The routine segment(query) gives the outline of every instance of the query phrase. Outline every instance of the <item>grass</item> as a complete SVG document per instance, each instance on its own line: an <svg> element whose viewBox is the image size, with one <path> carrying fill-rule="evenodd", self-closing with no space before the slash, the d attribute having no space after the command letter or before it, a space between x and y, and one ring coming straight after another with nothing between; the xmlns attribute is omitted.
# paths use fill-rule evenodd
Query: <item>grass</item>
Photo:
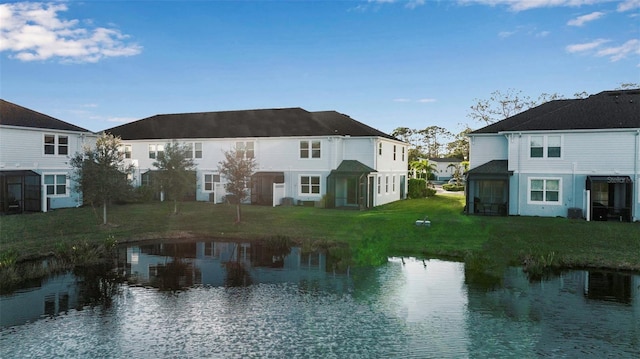
<svg viewBox="0 0 640 359"><path fill-rule="evenodd" d="M243 218L241 223L235 224L235 206L197 202L180 203L180 214L173 215L172 203L149 203L111 206L108 213L110 225L101 225L101 216L90 207L55 210L51 212L0 217L0 258L12 262L68 250L81 244L101 245L148 239L213 238L228 240L258 240L275 236L286 237L304 245L348 244L359 263L375 263L377 259L392 256L442 257L455 259L482 258L482 262L491 261L500 265L524 265L532 270L547 267L581 267L640 270L640 223L592 222L562 218L466 216L462 213L464 198L458 195L439 195L431 198L395 202L366 211L335 210L303 207L282 207L242 206ZM414 226L415 220L422 219L427 215L432 223L431 227Z"/></svg>

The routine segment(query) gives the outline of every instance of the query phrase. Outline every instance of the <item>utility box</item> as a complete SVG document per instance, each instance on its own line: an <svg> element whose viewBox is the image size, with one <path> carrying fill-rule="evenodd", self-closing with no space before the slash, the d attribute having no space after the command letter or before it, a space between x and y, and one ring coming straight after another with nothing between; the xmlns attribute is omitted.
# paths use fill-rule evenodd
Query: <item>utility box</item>
<svg viewBox="0 0 640 359"><path fill-rule="evenodd" d="M568 211L568 218L571 219L579 219L583 218L582 211L582 209L580 208L569 208Z"/></svg>

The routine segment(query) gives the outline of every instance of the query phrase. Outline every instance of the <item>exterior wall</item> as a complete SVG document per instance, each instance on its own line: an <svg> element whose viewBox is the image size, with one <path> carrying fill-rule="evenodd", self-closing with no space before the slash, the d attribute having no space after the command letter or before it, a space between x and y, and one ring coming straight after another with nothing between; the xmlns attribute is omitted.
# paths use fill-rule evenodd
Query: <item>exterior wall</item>
<svg viewBox="0 0 640 359"><path fill-rule="evenodd" d="M234 148L237 142L253 142L255 159L258 166L255 172L284 172L285 196L301 201L320 201L326 192L327 185L326 180L331 171L337 168L343 160L356 160L380 172L375 175L396 176L396 190L376 196L375 206L400 199L400 174L406 177L407 167L407 148L402 142L367 137L319 136L317 137L211 139L177 139L181 143L202 143L202 158L194 158L197 169L197 181L196 200L209 202L212 191L206 190L204 180L206 174L218 175L218 164L224 160L224 152ZM122 144L131 146L131 162L136 168L134 179L134 186L141 186L142 174L156 168L152 165L155 159L149 158L149 145L165 145L172 140L138 140L130 141L124 140ZM321 147L320 158L300 158L300 141L320 141ZM301 193L300 183L303 176L316 176L320 178L320 194ZM383 148L382 155L378 154L377 144L382 142ZM218 192L223 191L223 177L218 186ZM393 145L396 145L396 160L393 159ZM215 193L215 198L220 199L224 194ZM404 161L401 155L404 147Z"/></svg>
<svg viewBox="0 0 640 359"><path fill-rule="evenodd" d="M0 170L31 170L41 175L41 184L45 186L44 175L65 175L67 192L63 195L48 195L50 209L73 207L81 205L82 201L81 195L74 190L76 184L72 179L73 170L69 162L75 153L81 152L85 144L91 146L95 145L96 135L88 132L82 133L66 131L7 126L0 126ZM67 136L69 141L67 155L59 155L57 145L53 154L44 154L44 138L45 134L59 136Z"/></svg>
<svg viewBox="0 0 640 359"><path fill-rule="evenodd" d="M508 158L509 149L509 145L506 140L505 136L497 134L482 135L479 134L470 136L470 147L469 170L493 160L504 160Z"/></svg>
<svg viewBox="0 0 640 359"><path fill-rule="evenodd" d="M568 208L580 208L585 216L590 205L587 201L585 184L587 176L629 176L634 184L634 193L632 199L632 220L640 220L640 186L639 182L640 168L640 138L636 129L628 130L606 131L602 130L542 133L533 132L508 134L509 150L509 170L514 172L510 185L511 190L510 215L567 216ZM557 178L561 180L561 198L557 204L535 204L529 201L529 184L531 178ZM531 136L561 136L561 156L557 158L530 158L530 144Z"/></svg>
<svg viewBox="0 0 640 359"><path fill-rule="evenodd" d="M373 175L374 179L374 192L375 200L374 202L376 206L392 202L397 200L406 198L406 189L408 178L408 149L405 144L398 142L382 139L378 139L375 144L375 166L370 166L378 171ZM405 187L401 189L403 177ZM368 165L365 161L364 164Z"/></svg>
<svg viewBox="0 0 640 359"><path fill-rule="evenodd" d="M448 166L452 165L456 165L461 163L460 161L456 162L448 161L435 161L431 161L436 164L436 171L435 175L437 181L448 180L453 178L454 168Z"/></svg>

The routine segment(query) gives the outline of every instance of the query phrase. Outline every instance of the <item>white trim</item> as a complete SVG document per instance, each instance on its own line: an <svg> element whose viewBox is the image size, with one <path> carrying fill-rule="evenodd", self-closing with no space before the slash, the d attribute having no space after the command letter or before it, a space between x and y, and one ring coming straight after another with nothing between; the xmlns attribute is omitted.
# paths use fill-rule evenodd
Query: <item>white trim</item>
<svg viewBox="0 0 640 359"><path fill-rule="evenodd" d="M297 183L298 185L298 196L303 197L321 197L322 195L323 181L323 177L319 174L299 174ZM310 191L311 192L307 193L302 192L302 181L301 181L303 177L309 177L309 179L316 177L319 179L318 188L319 193L313 193L312 190L312 186L310 181L309 185L309 189Z"/></svg>
<svg viewBox="0 0 640 359"><path fill-rule="evenodd" d="M564 157L564 135L560 134L542 135L544 134L531 134L527 136L528 141L527 142L527 149L528 159L535 161L544 160L562 160ZM548 137L560 137L560 157L548 157ZM532 137L542 137L542 150L543 152L541 157L531 157L531 141Z"/></svg>
<svg viewBox="0 0 640 359"><path fill-rule="evenodd" d="M68 173L64 172L46 172L41 174L41 184L44 188L46 197L51 198L61 198L70 197L70 179ZM54 186L54 192L58 192L56 187L60 184L57 183L57 176L65 176L65 194L47 194L46 191L47 186ZM54 184L45 184L45 176L54 176Z"/></svg>
<svg viewBox="0 0 640 359"><path fill-rule="evenodd" d="M527 177L527 203L531 205L563 205L563 198L562 189L563 187L562 178L558 177ZM543 201L533 201L531 198L531 182L534 180L543 180L543 190L542 188L543 196ZM558 183L558 201L546 201L546 187L547 181L552 181L557 179Z"/></svg>

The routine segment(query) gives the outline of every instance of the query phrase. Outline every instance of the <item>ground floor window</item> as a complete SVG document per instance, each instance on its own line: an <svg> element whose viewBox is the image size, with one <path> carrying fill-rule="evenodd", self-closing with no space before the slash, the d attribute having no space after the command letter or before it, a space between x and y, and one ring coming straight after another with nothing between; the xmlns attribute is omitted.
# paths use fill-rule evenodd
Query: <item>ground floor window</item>
<svg viewBox="0 0 640 359"><path fill-rule="evenodd" d="M46 187L46 194L50 196L63 196L67 194L67 181L66 174L50 174L48 175L44 175L44 183Z"/></svg>
<svg viewBox="0 0 640 359"><path fill-rule="evenodd" d="M210 192L214 191L215 186L214 188L216 182L220 182L220 175L214 174L204 174L204 191L209 192Z"/></svg>
<svg viewBox="0 0 640 359"><path fill-rule="evenodd" d="M300 176L300 192L303 194L320 194L320 176Z"/></svg>
<svg viewBox="0 0 640 359"><path fill-rule="evenodd" d="M530 179L529 186L529 201L533 203L540 203L559 204L560 200L560 179Z"/></svg>

